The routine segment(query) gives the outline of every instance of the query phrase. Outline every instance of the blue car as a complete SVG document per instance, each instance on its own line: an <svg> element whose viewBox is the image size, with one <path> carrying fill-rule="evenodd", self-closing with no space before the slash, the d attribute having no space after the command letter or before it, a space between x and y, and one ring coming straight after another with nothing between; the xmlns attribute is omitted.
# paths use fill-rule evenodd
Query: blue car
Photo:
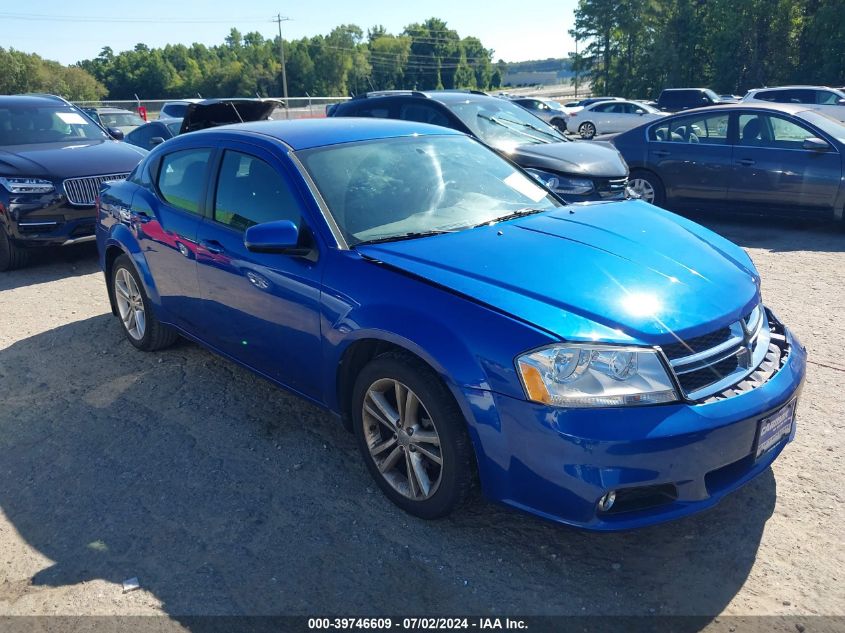
<svg viewBox="0 0 845 633"><path fill-rule="evenodd" d="M179 136L152 151L125 182L109 183L101 190L96 238L112 309L132 346L149 351L162 349L183 335L326 409L355 434L366 466L386 496L409 513L430 519L450 513L480 489L488 498L563 523L602 531L640 527L703 510L766 469L794 435L796 401L805 373L805 349L761 300L759 275L744 250L698 225L638 200L569 207L517 166L465 134L416 122L340 118L239 124Z"/></svg>

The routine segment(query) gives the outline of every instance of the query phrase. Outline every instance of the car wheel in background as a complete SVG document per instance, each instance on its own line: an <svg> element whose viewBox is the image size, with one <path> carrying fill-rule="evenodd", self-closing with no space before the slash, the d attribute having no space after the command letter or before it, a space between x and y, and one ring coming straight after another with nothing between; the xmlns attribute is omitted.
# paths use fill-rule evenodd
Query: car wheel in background
<svg viewBox="0 0 845 633"><path fill-rule="evenodd" d="M635 170L631 172L628 183L628 191L630 198L639 199L654 205L662 207L665 203L665 190L661 180L657 175L652 172L645 170Z"/></svg>
<svg viewBox="0 0 845 633"><path fill-rule="evenodd" d="M0 226L0 272L10 271L25 266L28 260L29 253L28 250L16 244L8 235L4 229Z"/></svg>
<svg viewBox="0 0 845 633"><path fill-rule="evenodd" d="M578 132L580 136L584 139L588 140L593 138L596 134L596 129L593 123L589 122L583 122L578 128Z"/></svg>
<svg viewBox="0 0 845 633"><path fill-rule="evenodd" d="M353 425L358 444L371 475L388 498L409 513L422 518L431 519L446 515L466 501L470 495L476 475L474 457L464 418L453 397L436 374L416 357L400 353L390 353L376 358L364 367L356 381L352 397Z"/></svg>
<svg viewBox="0 0 845 633"><path fill-rule="evenodd" d="M562 134L565 134L567 131L567 127L565 119L556 118L551 120L550 124L555 128Z"/></svg>
<svg viewBox="0 0 845 633"><path fill-rule="evenodd" d="M122 255L115 260L112 271L111 288L124 333L130 342L137 348L144 351L155 351L172 345L179 336L175 331L160 323L155 316L131 259L127 255Z"/></svg>

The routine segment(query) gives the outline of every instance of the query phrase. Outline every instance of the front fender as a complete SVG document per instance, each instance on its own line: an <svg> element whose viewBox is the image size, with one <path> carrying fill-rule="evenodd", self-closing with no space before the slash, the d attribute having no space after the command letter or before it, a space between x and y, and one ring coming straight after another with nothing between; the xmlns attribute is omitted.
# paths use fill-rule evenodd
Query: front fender
<svg viewBox="0 0 845 633"><path fill-rule="evenodd" d="M354 252L342 252L327 265L323 288L321 324L323 336L324 391L327 406L339 412L343 403L337 403L336 376L343 355L355 342L366 339L381 341L407 349L429 364L455 393L464 390L496 391L518 398L525 397L512 360L518 353L552 342L550 335L532 326L454 292L376 262L364 259Z"/></svg>

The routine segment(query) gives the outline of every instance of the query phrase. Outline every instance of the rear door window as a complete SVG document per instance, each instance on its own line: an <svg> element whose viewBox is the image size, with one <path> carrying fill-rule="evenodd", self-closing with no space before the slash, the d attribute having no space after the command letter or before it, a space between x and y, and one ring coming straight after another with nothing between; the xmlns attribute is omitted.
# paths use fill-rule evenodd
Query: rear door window
<svg viewBox="0 0 845 633"><path fill-rule="evenodd" d="M740 134L739 145L747 147L760 147L784 149L803 149L803 143L806 138L815 137L814 133L800 125L782 117L764 114L740 114L738 127Z"/></svg>
<svg viewBox="0 0 845 633"><path fill-rule="evenodd" d="M425 103L406 103L400 106L399 119L406 120L436 125L444 127L450 127L450 120L441 112L437 108Z"/></svg>
<svg viewBox="0 0 845 633"><path fill-rule="evenodd" d="M718 113L720 114L701 115L670 120L662 122L649 128L648 137L650 141L719 145L727 144L729 113Z"/></svg>
<svg viewBox="0 0 845 633"><path fill-rule="evenodd" d="M211 154L211 149L190 149L171 153L162 157L158 174L157 187L162 198L171 205L179 209L196 214L201 214L201 201L204 197L206 173Z"/></svg>

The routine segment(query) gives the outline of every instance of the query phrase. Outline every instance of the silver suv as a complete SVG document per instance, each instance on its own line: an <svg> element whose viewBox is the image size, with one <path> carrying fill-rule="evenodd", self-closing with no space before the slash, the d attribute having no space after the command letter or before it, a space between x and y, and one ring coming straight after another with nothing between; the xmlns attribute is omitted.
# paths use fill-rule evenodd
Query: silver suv
<svg viewBox="0 0 845 633"><path fill-rule="evenodd" d="M839 89L821 86L784 86L782 87L757 89L751 90L743 97L742 102L757 102L806 104L808 109L815 110L839 121L845 122L845 92Z"/></svg>

